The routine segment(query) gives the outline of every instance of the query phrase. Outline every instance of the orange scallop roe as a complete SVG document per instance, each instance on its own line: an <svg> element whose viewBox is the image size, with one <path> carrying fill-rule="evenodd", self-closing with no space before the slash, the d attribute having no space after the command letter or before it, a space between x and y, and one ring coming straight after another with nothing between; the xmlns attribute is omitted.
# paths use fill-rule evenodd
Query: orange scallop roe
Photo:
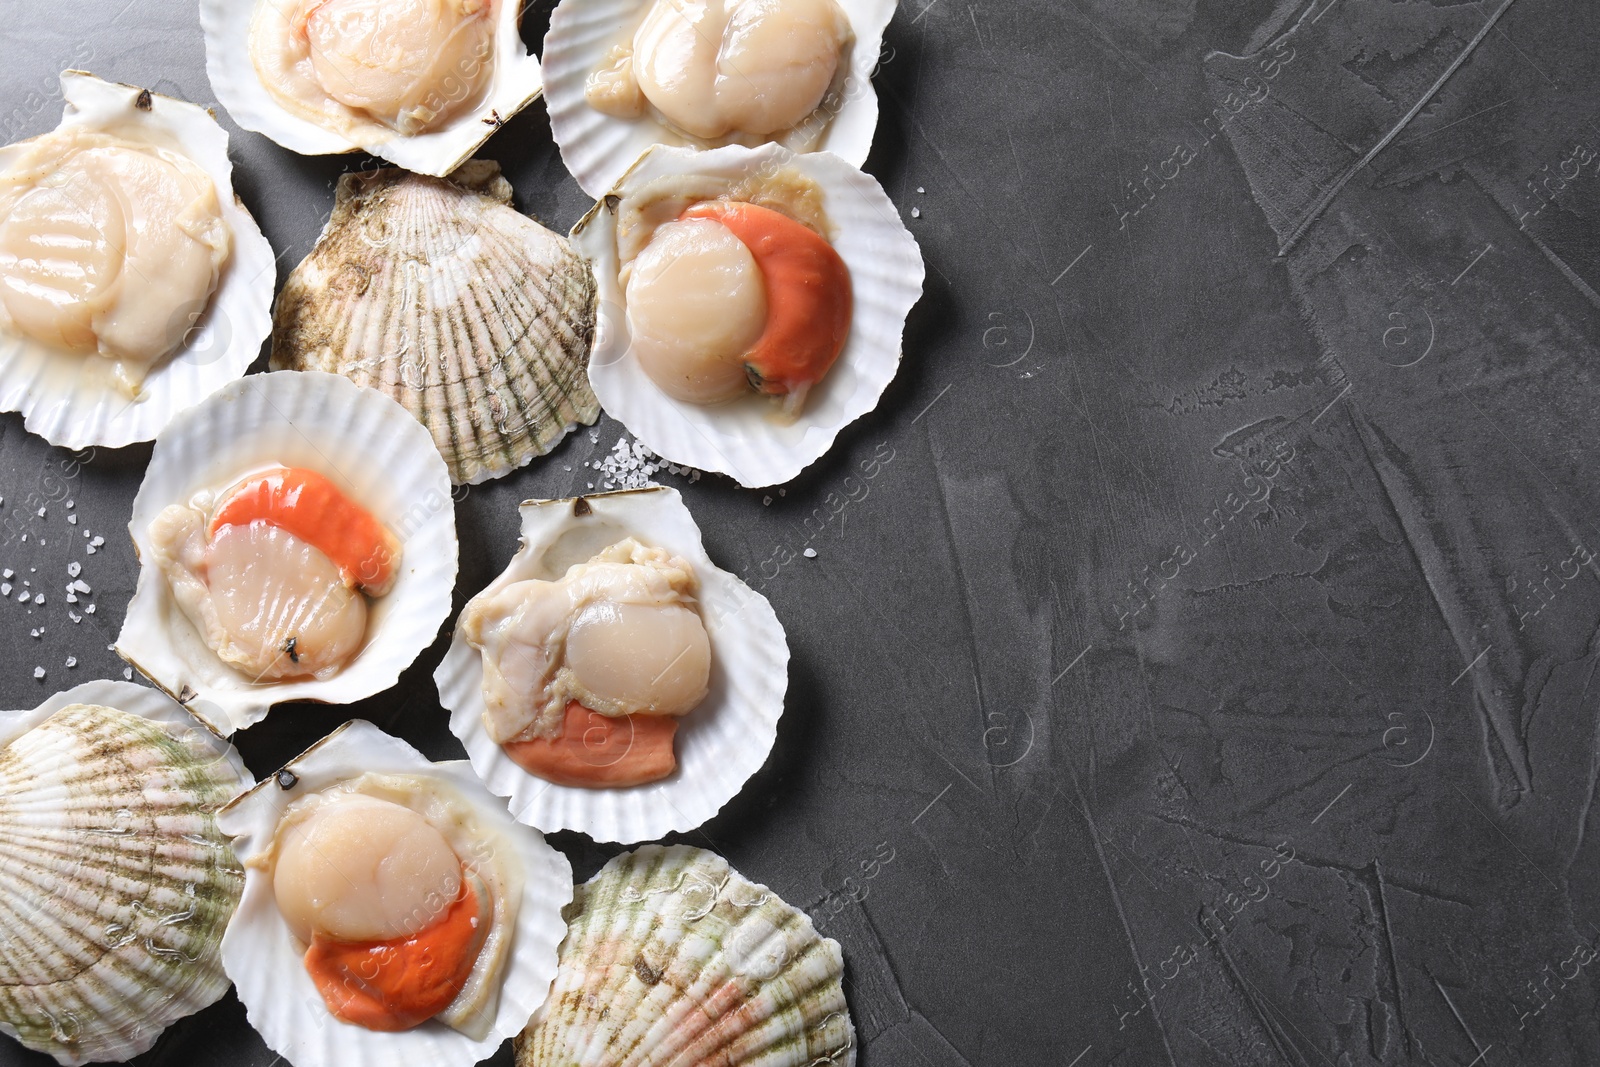
<svg viewBox="0 0 1600 1067"><path fill-rule="evenodd" d="M625 787L649 783L669 776L677 768L673 743L678 724L677 716L640 714L613 717L600 714L573 700L566 705L562 732L558 737L506 742L502 747L509 757L523 769L554 784L576 787Z"/></svg>
<svg viewBox="0 0 1600 1067"><path fill-rule="evenodd" d="M460 895L440 920L411 936L383 942L352 943L336 941L316 932L303 961L331 1013L341 1020L375 1031L403 1031L421 1024L448 1007L468 981L488 928L487 916L480 917L478 900L464 877Z"/></svg>
<svg viewBox="0 0 1600 1067"><path fill-rule="evenodd" d="M843 351L851 329L853 298L849 271L841 256L825 238L803 224L775 210L746 202L717 200L695 204L682 212L681 219L708 219L721 223L748 247L763 276L768 312L766 327L743 359L753 385L761 392L774 395L802 394L826 375Z"/></svg>
<svg viewBox="0 0 1600 1067"><path fill-rule="evenodd" d="M393 584L401 553L400 542L384 524L341 491L332 481L318 472L304 468L282 467L251 477L233 489L218 509L210 527L212 535L223 526L263 521L283 529L318 548L338 566L347 584L379 596Z"/></svg>

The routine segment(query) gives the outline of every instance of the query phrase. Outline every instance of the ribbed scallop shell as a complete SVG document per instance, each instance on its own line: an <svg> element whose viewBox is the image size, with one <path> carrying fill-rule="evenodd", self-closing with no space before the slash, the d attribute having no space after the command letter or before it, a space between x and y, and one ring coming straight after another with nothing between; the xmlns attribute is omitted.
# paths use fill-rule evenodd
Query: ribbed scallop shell
<svg viewBox="0 0 1600 1067"><path fill-rule="evenodd" d="M127 1059L151 1047L165 1026L219 999L230 985L220 963L219 943L242 890L243 874L213 819L215 810L252 781L235 752L161 693L126 682L93 682L58 695L33 712L0 713L0 740L11 734L0 760L0 1029L65 1064Z"/></svg>
<svg viewBox="0 0 1600 1067"><path fill-rule="evenodd" d="M562 0L552 14L543 49L544 90L553 134L567 168L586 192L598 199L623 176L640 154L655 144L685 146L685 139L648 114L632 121L607 115L588 105L584 91L589 74L606 63L609 50L630 35L654 0ZM838 94L823 104L833 115L817 148L840 156L859 168L870 152L880 109L871 79L879 63L883 35L897 8L897 0L838 0L855 34L846 78Z"/></svg>
<svg viewBox="0 0 1600 1067"><path fill-rule="evenodd" d="M389 169L343 175L332 215L315 249L291 274L276 306L271 366L275 369L321 370L344 375L393 397L429 429L457 484L480 482L506 473L547 452L578 423L594 423L601 409L585 377L597 310L594 275L568 242L510 207L512 190L493 161L472 161L446 180Z"/></svg>
<svg viewBox="0 0 1600 1067"><path fill-rule="evenodd" d="M735 145L705 152L658 146L650 149L571 231L575 246L592 260L604 309L589 366L590 381L605 410L658 455L673 462L726 474L750 488L785 484L826 453L842 429L874 408L899 368L906 317L923 292L924 266L918 246L878 181L829 152L798 154L771 143L752 150ZM752 393L727 405L703 406L668 397L646 374L631 350L625 288L619 279L618 220L635 199L650 197L656 181L703 175L733 181L792 169L821 188L823 207L834 232L830 239L850 271L853 300L851 331L841 356L823 379L812 388L797 419L777 419L771 398Z"/></svg>
<svg viewBox="0 0 1600 1067"><path fill-rule="evenodd" d="M784 630L768 600L731 573L717 567L707 553L693 517L675 488L653 487L563 500L525 502L521 506L521 548L486 593L526 579L552 580L604 548L630 536L690 561L699 583L698 603L712 649L711 688L702 704L683 718L675 742L678 767L667 779L632 787L588 788L558 785L534 776L512 761L484 728L483 657L458 631L434 676L442 705L451 711L450 729L462 742L474 771L493 793L507 797L514 818L548 832L566 829L581 831L598 840L630 843L694 829L715 815L764 764L774 744L786 694L789 651Z"/></svg>
<svg viewBox="0 0 1600 1067"><path fill-rule="evenodd" d="M548 1001L518 1041L516 1067L652 1067L713 1063L727 1067L801 1067L823 1063L854 1067L854 1034L841 984L844 962L837 942L818 935L809 917L734 871L721 856L689 846L650 846L615 858L577 892L567 910L568 934L561 947L560 968Z"/></svg>
<svg viewBox="0 0 1600 1067"><path fill-rule="evenodd" d="M61 448L119 447L153 438L183 411L245 373L270 331L270 309L277 273L273 249L233 190L228 134L206 108L134 87L108 82L81 71L65 71L60 78L65 107L57 131L77 128L115 133L124 139L178 151L208 173L232 238L231 250L203 315L185 337L183 346L151 367L135 401L105 383L105 375L85 373L87 357L59 351L19 334L0 333L0 410L22 412L25 428ZM0 171L10 166L27 141L0 148Z"/></svg>

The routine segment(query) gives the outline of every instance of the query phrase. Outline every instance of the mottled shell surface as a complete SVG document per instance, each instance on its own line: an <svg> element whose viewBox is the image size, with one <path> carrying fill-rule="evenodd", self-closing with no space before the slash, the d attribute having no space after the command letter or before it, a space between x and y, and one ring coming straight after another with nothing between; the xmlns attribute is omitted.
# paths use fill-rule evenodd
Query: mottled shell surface
<svg viewBox="0 0 1600 1067"><path fill-rule="evenodd" d="M129 683L104 681L76 687L30 712L0 712L0 1028L64 1064L125 1060L151 1047L165 1026L218 1000L229 987L218 952L223 931L239 900L244 875L213 819L215 810L252 782L234 750L159 692Z"/></svg>
<svg viewBox="0 0 1600 1067"><path fill-rule="evenodd" d="M518 1041L516 1067L654 1067L713 1063L726 1066L801 1067L818 1063L854 1067L856 1042L842 987L843 958L837 942L819 936L809 918L763 886L749 882L714 853L685 846L650 846L616 857L578 891L567 910L568 932L560 951L560 968L548 1001Z"/></svg>
<svg viewBox="0 0 1600 1067"><path fill-rule="evenodd" d="M587 364L595 329L596 285L592 271L568 241L511 207L511 188L492 161L473 161L443 180L392 169L348 174L340 179L334 211L314 251L292 272L276 304L271 367L339 373L391 396L429 429L457 484L474 484L506 473L549 451L575 426L596 421L600 408L587 380Z"/></svg>

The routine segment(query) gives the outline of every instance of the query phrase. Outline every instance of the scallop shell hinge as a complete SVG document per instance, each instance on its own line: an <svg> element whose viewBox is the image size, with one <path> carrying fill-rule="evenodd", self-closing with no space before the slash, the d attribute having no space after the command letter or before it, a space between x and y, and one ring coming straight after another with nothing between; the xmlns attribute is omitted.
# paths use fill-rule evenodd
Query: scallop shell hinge
<svg viewBox="0 0 1600 1067"><path fill-rule="evenodd" d="M193 738L135 714L100 705L74 704L62 708L0 751L0 951L0 1029L65 1064L127 1059L150 1047L166 1025L217 1000L229 988L217 947L241 894L243 874L213 819L214 811L250 780L218 751L222 744L195 725Z"/></svg>
<svg viewBox="0 0 1600 1067"><path fill-rule="evenodd" d="M561 947L560 970L544 1007L517 1042L516 1067L696 1064L854 1067L856 1043L841 984L843 961L838 943L819 936L808 916L737 873L718 855L689 846L650 846L616 857L578 891L567 910L568 934Z"/></svg>
<svg viewBox="0 0 1600 1067"><path fill-rule="evenodd" d="M275 308L272 369L329 370L390 395L430 430L456 484L476 483L505 474L548 452L577 425L594 423L601 410L585 376L595 329L597 293L593 272L569 242L511 207L511 188L492 161L471 161L443 180L391 168L342 176L333 213L316 247L290 276Z"/></svg>

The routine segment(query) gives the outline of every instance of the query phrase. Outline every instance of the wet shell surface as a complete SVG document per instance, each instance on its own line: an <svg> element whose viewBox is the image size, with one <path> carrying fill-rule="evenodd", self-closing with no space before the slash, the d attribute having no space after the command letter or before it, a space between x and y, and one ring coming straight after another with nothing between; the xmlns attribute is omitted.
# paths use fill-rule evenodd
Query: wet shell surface
<svg viewBox="0 0 1600 1067"><path fill-rule="evenodd" d="M770 143L754 150L732 146L707 152L654 147L573 230L574 243L594 263L602 309L588 375L603 408L655 453L673 462L727 474L749 488L786 483L823 455L843 428L874 408L899 368L905 321L922 292L924 268L919 248L878 182L830 153L796 154ZM631 352L625 293L618 277L617 225L630 199L658 180L689 175L709 175L734 181L790 169L818 184L833 232L830 240L850 271L854 309L849 338L836 364L811 390L797 420L781 419L768 399L752 394L731 404L704 406L669 397L650 379Z"/></svg>
<svg viewBox="0 0 1600 1067"><path fill-rule="evenodd" d="M508 566L484 591L489 594L521 580L559 578L570 566L627 537L685 558L694 568L700 586L698 607L711 644L711 686L706 699L682 719L676 736L677 770L666 779L629 788L588 788L557 785L524 771L492 740L484 726L483 657L457 632L435 675L442 705L451 711L450 730L462 741L474 770L493 792L507 798L514 818L545 831L578 830L600 841L637 842L695 828L716 814L764 763L773 745L787 685L788 648L783 629L767 600L732 574L716 567L705 551L698 527L675 489L661 487L550 501L527 501L522 506L521 547Z"/></svg>
<svg viewBox="0 0 1600 1067"><path fill-rule="evenodd" d="M279 0L201 0L199 14L206 47L206 72L217 98L240 127L264 134L282 146L303 155L337 154L363 150L414 172L438 176L447 175L472 156L492 133L541 94L542 78L539 60L528 52L520 36L519 25L522 4L517 0L496 0L492 80L477 106L457 115L439 129L408 136L376 129L354 139L301 117L286 109L261 82L252 60L249 45L251 23L257 5Z"/></svg>
<svg viewBox="0 0 1600 1067"><path fill-rule="evenodd" d="M221 811L217 824L231 837L240 862L246 864L244 897L222 943L222 959L254 1026L268 1045L296 1067L386 1067L393 1064L425 1064L429 1067L467 1067L486 1058L525 1025L546 996L556 971L556 951L566 929L560 913L573 894L570 863L535 831L512 822L499 799L489 795L464 761L432 763L409 745L364 721L351 721ZM493 1021L487 1036L478 1041L435 1020L403 1032L381 1032L339 1021L327 1011L276 902L270 873L253 862L272 844L281 816L293 801L367 773L431 776L449 788L514 851L523 873L523 894Z"/></svg>
<svg viewBox="0 0 1600 1067"><path fill-rule="evenodd" d="M182 411L246 372L270 330L270 307L276 279L275 254L252 217L235 196L226 133L207 109L135 87L107 82L81 71L65 71L60 78L66 106L57 132L78 129L114 134L121 139L173 151L196 163L211 178L223 219L231 233L231 248L205 312L185 333L182 346L152 367L135 398L118 389L107 374L88 374L88 361L105 362L98 357L61 351L19 334L0 330L0 410L22 412L26 428L61 448L116 447L152 439ZM30 142L23 141L0 149L0 172L16 163Z"/></svg>
<svg viewBox="0 0 1600 1067"><path fill-rule="evenodd" d="M591 72L606 65L608 52L629 34L655 0L561 0L552 15L543 50L545 93L552 133L567 167L587 194L598 198L607 192L651 145L688 146L690 142L648 114L633 120L615 118L591 107L585 98L585 86ZM871 80L879 60L883 34L897 9L897 0L838 0L855 36L846 81L833 104L823 104L833 115L818 146L860 168L869 154L878 118L878 102Z"/></svg>
<svg viewBox="0 0 1600 1067"><path fill-rule="evenodd" d="M568 241L511 208L511 189L493 161L472 161L445 181L390 169L344 175L339 183L334 211L315 250L291 273L276 306L272 368L331 371L390 395L427 427L458 485L497 477L546 453L578 423L594 423L600 410L585 374L596 318L593 274Z"/></svg>
<svg viewBox="0 0 1600 1067"><path fill-rule="evenodd" d="M126 1060L150 1048L167 1025L218 1000L229 987L218 953L222 934L241 892L243 876L213 818L214 811L253 780L235 751L163 694L132 683L97 680L56 695L32 711L0 713L0 917L0 1030L63 1064Z"/></svg>
<svg viewBox="0 0 1600 1067"><path fill-rule="evenodd" d="M335 374L282 372L248 376L218 392L158 438L128 526L143 565L116 647L118 654L224 736L262 719L273 704L294 700L347 704L382 691L433 641L449 612L457 565L457 545L451 487L445 467L427 432L394 401ZM220 660L174 599L168 577L155 564L149 526L167 505L186 502L204 491L222 491L248 475L279 465L309 468L326 476L391 530L402 543L401 563L394 589L370 604L365 643L354 659L329 678L259 683Z"/></svg>
<svg viewBox="0 0 1600 1067"><path fill-rule="evenodd" d="M615 858L579 889L567 911L569 926L550 999L518 1042L516 1067L665 1067L671 1063L798 1067L821 1064L853 1067L856 1041L842 988L843 959L838 943L818 935L810 918L761 885L751 883L714 853L682 845L647 846Z"/></svg>

